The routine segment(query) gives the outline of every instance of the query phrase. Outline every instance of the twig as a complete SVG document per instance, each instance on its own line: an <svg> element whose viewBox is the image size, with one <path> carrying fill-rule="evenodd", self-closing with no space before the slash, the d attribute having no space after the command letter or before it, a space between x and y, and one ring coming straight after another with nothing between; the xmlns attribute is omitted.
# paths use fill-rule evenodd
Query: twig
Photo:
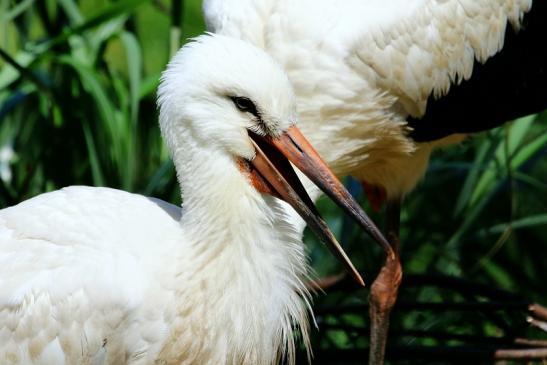
<svg viewBox="0 0 547 365"><path fill-rule="evenodd" d="M528 310L532 313L534 317L538 318L543 321L547 321L547 308L543 306L536 303L534 303L529 306Z"/></svg>
<svg viewBox="0 0 547 365"><path fill-rule="evenodd" d="M547 332L547 322L541 321L536 319L532 317L527 317L527 322L532 326Z"/></svg>
<svg viewBox="0 0 547 365"><path fill-rule="evenodd" d="M516 343L514 344L520 344L526 346L547 348L547 341L545 340L537 340L522 338L516 338L514 342Z"/></svg>
<svg viewBox="0 0 547 365"><path fill-rule="evenodd" d="M528 360L547 359L547 349L543 348L537 349L504 349L496 350L493 357L494 359L505 360Z"/></svg>

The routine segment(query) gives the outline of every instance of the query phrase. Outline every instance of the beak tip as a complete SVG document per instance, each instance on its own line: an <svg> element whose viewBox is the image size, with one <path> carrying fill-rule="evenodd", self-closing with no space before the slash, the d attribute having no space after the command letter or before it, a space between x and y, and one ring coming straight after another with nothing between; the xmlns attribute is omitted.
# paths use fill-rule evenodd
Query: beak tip
<svg viewBox="0 0 547 365"><path fill-rule="evenodd" d="M352 276L355 281L358 285L360 287L366 287L366 285L363 279L358 271L354 268L351 271Z"/></svg>
<svg viewBox="0 0 547 365"><path fill-rule="evenodd" d="M396 254L391 244L379 233L375 235L373 233L373 238L375 238L376 242L378 242L383 249L387 257L391 258L389 259L394 259L396 255Z"/></svg>

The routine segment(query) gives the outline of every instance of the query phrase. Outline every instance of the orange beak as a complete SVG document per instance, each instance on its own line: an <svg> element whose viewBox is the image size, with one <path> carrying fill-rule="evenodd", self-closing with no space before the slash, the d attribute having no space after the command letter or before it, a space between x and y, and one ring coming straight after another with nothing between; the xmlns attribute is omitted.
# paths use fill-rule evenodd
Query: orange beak
<svg viewBox="0 0 547 365"><path fill-rule="evenodd" d="M389 252L393 253L391 247L375 225L332 172L314 149L295 126L291 126L285 133L278 137L264 137L248 131L256 150L256 156L250 163L254 169L250 171L251 182L259 191L273 195L289 203L306 222L310 228L327 246L348 272L359 284L364 286L364 281L320 215L294 171L289 161L298 168L364 228Z"/></svg>

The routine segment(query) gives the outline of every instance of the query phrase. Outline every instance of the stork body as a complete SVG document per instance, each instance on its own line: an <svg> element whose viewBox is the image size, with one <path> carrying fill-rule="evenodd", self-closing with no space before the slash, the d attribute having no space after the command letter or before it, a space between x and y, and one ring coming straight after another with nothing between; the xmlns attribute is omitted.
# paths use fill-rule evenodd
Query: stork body
<svg viewBox="0 0 547 365"><path fill-rule="evenodd" d="M292 87L281 69L265 53L241 41L221 36L204 36L184 47L174 58L163 75L159 92L160 128L172 155L185 203L182 209L156 199L107 188L73 187L48 193L0 211L0 362L4 364L39 365L100 364L275 364L282 358L294 364L294 332L297 328L307 346L308 320L307 264L299 232L277 196L293 206L361 284L362 280L311 203L288 161L293 162L368 230L373 225L294 125L295 109Z"/></svg>

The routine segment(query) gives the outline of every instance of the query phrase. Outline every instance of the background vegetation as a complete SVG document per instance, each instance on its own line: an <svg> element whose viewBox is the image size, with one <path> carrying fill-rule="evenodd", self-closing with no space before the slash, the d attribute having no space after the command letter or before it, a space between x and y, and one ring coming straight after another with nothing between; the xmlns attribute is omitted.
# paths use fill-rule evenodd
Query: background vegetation
<svg viewBox="0 0 547 365"><path fill-rule="evenodd" d="M158 134L155 92L160 73L171 56L186 39L201 33L204 29L199 1L165 0L0 0L0 208L12 205L43 192L77 184L113 187L158 197L176 204L181 203L173 169ZM531 302L547 303L546 266L547 223L547 135L544 131L547 113L527 117L435 154L424 182L406 198L403 211L401 240L406 281L393 320L392 348L402 351L427 346L447 351L447 346L472 345L491 346L523 336L543 338L542 332L526 324L527 304ZM316 299L316 309L320 330L313 333L317 361L334 349L360 363L367 344L367 290L356 290L344 282ZM369 241L325 199L318 203L333 230L345 245L370 285L378 270L382 257ZM319 276L335 275L340 268L312 236L306 235L311 257ZM358 185L348 180L348 186L361 197ZM376 221L382 221L382 215L372 215Z"/></svg>

